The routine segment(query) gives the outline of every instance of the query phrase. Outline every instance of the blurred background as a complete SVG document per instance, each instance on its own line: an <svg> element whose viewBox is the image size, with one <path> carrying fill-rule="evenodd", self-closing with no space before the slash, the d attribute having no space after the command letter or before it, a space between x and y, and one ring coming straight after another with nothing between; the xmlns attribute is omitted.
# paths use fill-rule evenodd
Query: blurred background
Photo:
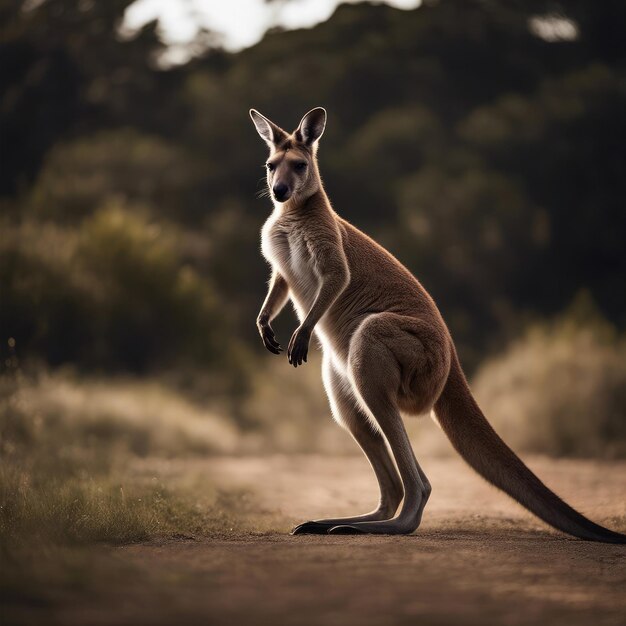
<svg viewBox="0 0 626 626"><path fill-rule="evenodd" d="M24 532L71 541L134 540L165 530L197 529L206 523L206 510L223 511L223 500L205 485L210 502L180 502L166 465L140 465L147 459L182 460L222 454L311 453L358 454L355 444L331 421L319 378L319 358L296 371L264 350L254 327L269 273L259 251L259 230L272 208L263 191L265 150L247 115L251 106L290 130L312 106L326 106L330 117L320 150L321 171L336 210L382 243L414 272L438 302L458 345L462 361L488 417L516 451L562 456L612 458L626 456L626 120L626 5L620 1L400 0L376 3L298 0L206 2L199 0L0 0L0 370L1 528L6 546ZM411 435L422 452L448 452L429 420L410 420ZM274 326L284 346L297 322L287 309Z"/></svg>

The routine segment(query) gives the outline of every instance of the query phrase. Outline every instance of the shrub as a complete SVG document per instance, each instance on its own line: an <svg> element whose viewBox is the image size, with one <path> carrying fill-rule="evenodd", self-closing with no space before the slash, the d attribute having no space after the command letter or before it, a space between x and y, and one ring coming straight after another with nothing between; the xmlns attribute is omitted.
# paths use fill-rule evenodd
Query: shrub
<svg viewBox="0 0 626 626"><path fill-rule="evenodd" d="M217 338L222 327L215 310L215 296L209 285L189 266L184 264L178 256L175 230L171 226L151 220L140 213L126 211L114 205L99 211L81 227L76 259L94 279L92 295L98 314L100 326L96 333L98 361L113 364L121 360L135 369L145 369L155 364L163 366L172 360L187 356L197 361L212 364L218 352Z"/></svg>
<svg viewBox="0 0 626 626"><path fill-rule="evenodd" d="M54 365L70 362L94 368L118 368L135 371L172 367L184 360L211 367L220 362L220 369L232 371L228 355L229 340L224 335L225 319L217 313L217 298L211 285L183 260L178 231L168 223L153 219L143 209L112 204L102 208L77 229L26 220L19 225L4 224L0 241L0 277L3 305L0 309L0 325L3 331L2 350L6 350L7 339L14 338L20 355L34 354Z"/></svg>
<svg viewBox="0 0 626 626"><path fill-rule="evenodd" d="M198 173L198 168L182 149L171 145L161 138L141 134L132 129L121 129L103 132L54 146L47 155L41 171L30 195L30 204L38 217L65 222L73 222L91 214L106 201L116 198L124 201L149 203L170 214L180 218L181 205L186 209L189 204L185 195Z"/></svg>
<svg viewBox="0 0 626 626"><path fill-rule="evenodd" d="M488 361L479 369L474 381L474 391L489 420L508 443L518 449L554 455L597 457L626 457L626 340L596 314L581 316L580 301L577 307L550 323L537 324L529 329L526 335L511 345L503 354Z"/></svg>

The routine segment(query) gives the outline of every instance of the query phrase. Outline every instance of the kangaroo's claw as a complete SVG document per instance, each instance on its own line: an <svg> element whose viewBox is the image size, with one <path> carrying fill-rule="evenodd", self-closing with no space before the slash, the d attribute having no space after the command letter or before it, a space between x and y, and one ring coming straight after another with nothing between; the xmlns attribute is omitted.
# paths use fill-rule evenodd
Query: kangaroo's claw
<svg viewBox="0 0 626 626"><path fill-rule="evenodd" d="M291 533L292 535L307 534L326 534L329 528L329 524L320 523L313 521L307 521L297 526L293 529Z"/></svg>

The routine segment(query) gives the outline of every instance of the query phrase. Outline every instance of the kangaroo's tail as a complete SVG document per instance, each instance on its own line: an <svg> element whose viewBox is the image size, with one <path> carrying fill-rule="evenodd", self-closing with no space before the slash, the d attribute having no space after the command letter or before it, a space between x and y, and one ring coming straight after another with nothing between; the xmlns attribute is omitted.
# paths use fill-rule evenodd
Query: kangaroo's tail
<svg viewBox="0 0 626 626"><path fill-rule="evenodd" d="M442 393L435 406L437 420L455 448L470 466L488 481L505 492L549 525L578 538L595 541L622 544L626 543L626 535L609 530L587 519L563 501L540 481L502 440L487 421L472 395L456 355L454 355L449 377Z"/></svg>

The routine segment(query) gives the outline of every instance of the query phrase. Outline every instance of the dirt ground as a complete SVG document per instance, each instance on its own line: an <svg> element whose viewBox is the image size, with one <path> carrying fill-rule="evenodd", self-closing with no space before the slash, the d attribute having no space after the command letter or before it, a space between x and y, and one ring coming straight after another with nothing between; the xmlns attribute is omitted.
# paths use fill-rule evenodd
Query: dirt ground
<svg viewBox="0 0 626 626"><path fill-rule="evenodd" d="M166 470L172 475L205 471L221 489L249 497L245 515L258 516L259 531L242 531L236 523L210 538L189 538L103 549L101 555L108 565L93 568L100 585L84 587L79 580L61 591L54 606L32 608L15 618L16 623L109 624L231 624L325 624L329 625L436 624L474 624L621 625L626 623L626 546L603 545L575 540L550 530L502 494L481 481L456 458L426 459L422 464L433 485L433 494L425 512L422 526L414 535L403 537L350 536L290 536L287 531L298 522L318 517L367 512L377 499L374 479L365 460L357 457L278 456L267 458L218 458L204 461L172 462ZM528 463L554 490L595 520L626 532L626 463L532 460ZM139 471L153 472L149 459Z"/></svg>

